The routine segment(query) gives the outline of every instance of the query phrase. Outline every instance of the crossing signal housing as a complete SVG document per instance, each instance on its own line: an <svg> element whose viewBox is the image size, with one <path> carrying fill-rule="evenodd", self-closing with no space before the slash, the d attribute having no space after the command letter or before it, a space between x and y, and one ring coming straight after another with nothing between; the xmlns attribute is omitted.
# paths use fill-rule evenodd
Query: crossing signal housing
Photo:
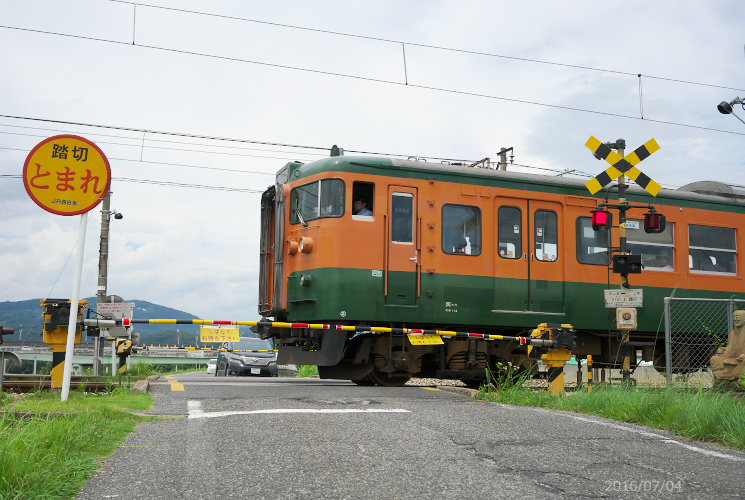
<svg viewBox="0 0 745 500"><path fill-rule="evenodd" d="M665 216L661 214L654 211L652 211L644 215L644 229L646 233L660 233L664 232L666 224L666 220Z"/></svg>
<svg viewBox="0 0 745 500"><path fill-rule="evenodd" d="M609 229L611 226L611 215L609 211L596 209L592 211L592 217L591 222L593 230L597 231Z"/></svg>

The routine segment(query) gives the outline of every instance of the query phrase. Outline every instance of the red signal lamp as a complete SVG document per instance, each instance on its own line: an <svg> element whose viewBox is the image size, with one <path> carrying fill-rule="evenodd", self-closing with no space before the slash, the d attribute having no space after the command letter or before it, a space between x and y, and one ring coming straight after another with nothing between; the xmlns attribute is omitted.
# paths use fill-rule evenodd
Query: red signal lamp
<svg viewBox="0 0 745 500"><path fill-rule="evenodd" d="M646 233L660 233L664 232L666 224L666 220L665 216L656 212L652 211L644 215L644 229Z"/></svg>
<svg viewBox="0 0 745 500"><path fill-rule="evenodd" d="M591 223L594 231L604 230L610 228L611 224L611 216L610 212L603 210L592 210L592 219Z"/></svg>

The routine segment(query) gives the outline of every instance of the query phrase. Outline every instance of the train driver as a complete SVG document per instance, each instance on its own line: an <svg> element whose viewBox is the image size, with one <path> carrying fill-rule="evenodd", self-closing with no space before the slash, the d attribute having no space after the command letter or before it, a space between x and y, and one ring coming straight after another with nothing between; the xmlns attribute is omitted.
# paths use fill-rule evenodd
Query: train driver
<svg viewBox="0 0 745 500"><path fill-rule="evenodd" d="M368 216L372 216L373 212L367 208L367 202L361 198L356 198L353 203L353 215Z"/></svg>

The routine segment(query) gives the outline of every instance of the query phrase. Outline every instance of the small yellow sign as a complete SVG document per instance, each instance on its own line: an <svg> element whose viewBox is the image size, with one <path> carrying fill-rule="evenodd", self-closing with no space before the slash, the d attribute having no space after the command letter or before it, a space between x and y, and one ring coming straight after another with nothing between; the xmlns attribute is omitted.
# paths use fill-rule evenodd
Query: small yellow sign
<svg viewBox="0 0 745 500"><path fill-rule="evenodd" d="M411 334L407 336L409 340L412 345L441 345L445 343L439 335L413 335Z"/></svg>
<svg viewBox="0 0 745 500"><path fill-rule="evenodd" d="M209 326L202 325L200 328L200 342L213 342L217 343L230 342L240 342L240 329L237 327L231 327Z"/></svg>
<svg viewBox="0 0 745 500"><path fill-rule="evenodd" d="M69 216L85 213L97 206L109 191L111 179L111 169L107 158L97 145L85 138L73 135L59 135L42 140L27 156L23 170L24 185L31 199L43 209L55 214Z"/></svg>

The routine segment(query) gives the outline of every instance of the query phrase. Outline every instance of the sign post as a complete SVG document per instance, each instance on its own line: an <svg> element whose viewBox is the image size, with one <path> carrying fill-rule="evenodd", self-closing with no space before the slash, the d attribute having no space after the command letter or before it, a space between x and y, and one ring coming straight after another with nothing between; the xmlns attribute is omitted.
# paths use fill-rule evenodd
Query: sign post
<svg viewBox="0 0 745 500"><path fill-rule="evenodd" d="M34 147L27 157L23 169L23 177L25 189L33 201L46 211L63 216L80 215L76 256L75 273L70 304L70 309L61 394L61 401L67 401L69 394L77 319L88 212L97 206L110 189L111 174L110 165L105 155L93 142L75 135L59 135L45 139Z"/></svg>

